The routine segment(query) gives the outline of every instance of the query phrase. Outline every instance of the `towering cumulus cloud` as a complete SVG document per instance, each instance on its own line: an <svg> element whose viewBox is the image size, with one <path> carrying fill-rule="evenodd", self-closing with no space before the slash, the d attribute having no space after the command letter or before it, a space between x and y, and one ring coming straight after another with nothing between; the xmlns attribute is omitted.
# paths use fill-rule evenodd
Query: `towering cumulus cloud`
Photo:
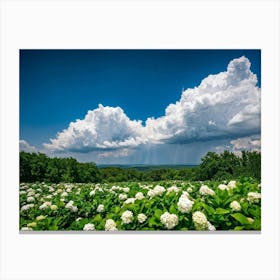
<svg viewBox="0 0 280 280"><path fill-rule="evenodd" d="M58 134L56 139L51 139L51 144L44 144L45 148L56 151L62 151L66 150L74 152L86 152L96 150L112 150L120 148L132 147L136 147L144 142L141 136L143 133L143 128L140 121L132 121L128 118L120 107L113 108L111 107L105 107L100 104L97 109L88 112L83 120L78 120L70 123L69 127Z"/></svg>
<svg viewBox="0 0 280 280"><path fill-rule="evenodd" d="M174 104L170 104L166 109L165 116L156 119L150 118L146 121L146 128L151 139L173 143L187 143L197 141L203 141L255 134L260 132L260 89L256 87L257 81L257 77L250 70L250 62L245 56L230 61L226 72L222 72L216 75L210 75L202 81L198 87L184 91L180 100Z"/></svg>
<svg viewBox="0 0 280 280"><path fill-rule="evenodd" d="M210 75L201 81L199 86L183 92L180 100L167 106L164 116L157 118L149 117L144 125L139 121L129 119L121 108L104 107L101 105L96 109L88 112L84 119L71 122L68 128L59 133L55 139L51 139L49 144L44 144L45 148L56 151L69 151L82 152L98 150L110 150L134 148L140 145L148 144L184 144L199 141L206 141L218 139L236 139L260 133L260 90L257 86L257 76L250 71L250 62L245 56L233 60L228 64L227 71L214 75Z"/></svg>

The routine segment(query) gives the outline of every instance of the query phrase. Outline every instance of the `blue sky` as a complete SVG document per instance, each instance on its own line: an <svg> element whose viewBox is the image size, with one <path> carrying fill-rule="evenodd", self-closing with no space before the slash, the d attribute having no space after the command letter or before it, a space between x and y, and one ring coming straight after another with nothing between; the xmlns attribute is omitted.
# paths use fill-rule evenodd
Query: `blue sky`
<svg viewBox="0 0 280 280"><path fill-rule="evenodd" d="M260 94L261 81L260 70L261 54L259 50L20 50L20 129L21 149L42 151L51 156L73 156L82 161L94 161L98 163L149 163L153 164L168 163L198 163L201 156L209 150L231 149L238 152L240 147L248 149L260 149ZM202 80L209 76L208 80L202 84ZM232 60L232 69L227 68ZM236 144L230 143L237 140Z"/></svg>

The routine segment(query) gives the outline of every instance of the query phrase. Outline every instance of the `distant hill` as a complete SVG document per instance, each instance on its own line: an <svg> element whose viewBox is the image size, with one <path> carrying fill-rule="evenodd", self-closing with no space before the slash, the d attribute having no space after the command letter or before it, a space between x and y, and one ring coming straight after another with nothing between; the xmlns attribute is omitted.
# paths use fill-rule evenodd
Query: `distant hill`
<svg viewBox="0 0 280 280"><path fill-rule="evenodd" d="M125 169L135 169L139 171L146 171L164 169L180 169L196 167L199 165L184 165L180 164L176 165L169 165L165 164L161 165L156 165L138 164L100 164L96 166L101 169L111 167L115 167Z"/></svg>

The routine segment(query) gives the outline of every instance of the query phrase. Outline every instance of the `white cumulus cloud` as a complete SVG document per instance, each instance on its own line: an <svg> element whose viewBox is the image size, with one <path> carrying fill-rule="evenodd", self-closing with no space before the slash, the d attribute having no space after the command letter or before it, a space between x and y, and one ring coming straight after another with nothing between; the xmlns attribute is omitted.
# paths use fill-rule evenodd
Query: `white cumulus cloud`
<svg viewBox="0 0 280 280"><path fill-rule="evenodd" d="M165 116L155 119L150 117L146 122L146 128L151 140L173 143L187 143L197 141L207 141L211 139L218 139L255 134L260 132L260 89L256 86L257 82L257 76L250 71L250 62L245 56L232 60L227 67L227 71L214 75L210 75L202 81L200 85L192 89L188 89L182 93L181 99L174 104L170 104L166 109Z"/></svg>
<svg viewBox="0 0 280 280"><path fill-rule="evenodd" d="M91 151L105 151L100 157L106 157L111 155L108 151L120 150L119 155L124 156L128 154L128 149L135 148L144 144L184 144L201 141L242 138L260 133L260 104L261 92L257 85L257 76L250 71L251 62L243 56L229 62L226 71L214 75L210 75L201 81L200 85L192 89L188 89L182 93L180 100L167 106L164 116L157 118L149 117L143 126L142 121L130 120L120 107L105 107L101 105L96 109L88 112L84 119L71 122L67 128L57 134L56 139L50 139L50 143L45 143L44 147L49 150L54 151L86 152Z"/></svg>
<svg viewBox="0 0 280 280"><path fill-rule="evenodd" d="M59 133L55 139L50 139L50 144L44 144L44 147L50 150L59 151L86 152L96 150L111 150L129 147L136 147L141 144L145 143L145 141L142 137L143 129L141 121L130 120L120 107L105 107L100 104L98 108L88 112L83 120L76 120L75 122L71 122L68 128Z"/></svg>
<svg viewBox="0 0 280 280"><path fill-rule="evenodd" d="M37 149L33 146L31 146L28 142L24 140L20 140L19 142L20 148L19 146L20 150L20 151L31 152L37 152Z"/></svg>

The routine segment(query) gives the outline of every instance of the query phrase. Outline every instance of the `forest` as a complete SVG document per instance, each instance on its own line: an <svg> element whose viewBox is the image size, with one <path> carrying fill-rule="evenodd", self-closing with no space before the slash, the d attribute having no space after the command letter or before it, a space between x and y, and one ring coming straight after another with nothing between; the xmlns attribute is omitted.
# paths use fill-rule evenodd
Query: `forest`
<svg viewBox="0 0 280 280"><path fill-rule="evenodd" d="M222 153L209 152L202 158L199 166L182 168L178 169L174 168L145 169L144 171L140 171L135 168L107 167L99 168L94 162L82 163L71 157L65 158L59 158L57 157L51 158L42 153L29 153L22 151L20 153L20 182L42 182L57 183L61 182L68 183L104 183L146 181L144 182L170 180L191 180L195 181L204 180L212 180L237 179L243 177L250 177L259 181L261 178L261 153L253 151L242 151L240 156L226 150Z"/></svg>

